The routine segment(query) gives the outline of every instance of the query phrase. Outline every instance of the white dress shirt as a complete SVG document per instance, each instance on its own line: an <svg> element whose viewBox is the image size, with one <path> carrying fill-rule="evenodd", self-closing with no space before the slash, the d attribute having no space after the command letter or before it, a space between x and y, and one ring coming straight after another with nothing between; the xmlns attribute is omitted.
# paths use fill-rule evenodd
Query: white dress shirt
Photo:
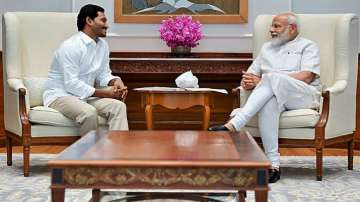
<svg viewBox="0 0 360 202"><path fill-rule="evenodd" d="M43 101L45 106L48 106L59 97L68 96L75 96L82 100L86 101L89 97L93 95L95 91L95 82L101 87L106 87L111 79L120 78L112 75L109 65L109 49L107 44L104 39L99 38L95 41L87 35L80 31L62 43L59 49L55 52L49 72L45 91L43 95Z"/></svg>
<svg viewBox="0 0 360 202"><path fill-rule="evenodd" d="M308 71L313 72L316 76L315 80L310 84L319 89L320 83L319 79L320 75L320 62L319 49L317 45L313 42L304 38L298 37L293 40L279 46L274 46L269 42L264 43L260 53L249 68L247 71L254 74L260 76L264 73L274 72L289 73L293 73L303 71Z"/></svg>

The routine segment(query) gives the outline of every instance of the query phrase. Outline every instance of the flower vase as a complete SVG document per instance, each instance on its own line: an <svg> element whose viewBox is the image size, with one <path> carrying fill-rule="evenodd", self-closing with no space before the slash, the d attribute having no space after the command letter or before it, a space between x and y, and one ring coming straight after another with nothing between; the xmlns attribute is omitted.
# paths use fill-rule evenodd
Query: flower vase
<svg viewBox="0 0 360 202"><path fill-rule="evenodd" d="M191 47L181 46L177 46L172 48L171 49L171 53L175 56L181 57L190 55L191 51Z"/></svg>

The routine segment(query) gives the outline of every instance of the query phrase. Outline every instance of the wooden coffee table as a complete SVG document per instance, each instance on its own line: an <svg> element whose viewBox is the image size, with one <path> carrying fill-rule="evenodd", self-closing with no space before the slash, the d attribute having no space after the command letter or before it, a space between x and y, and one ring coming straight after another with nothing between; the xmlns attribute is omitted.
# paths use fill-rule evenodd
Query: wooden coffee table
<svg viewBox="0 0 360 202"><path fill-rule="evenodd" d="M51 193L52 201L64 201L65 188L88 188L93 189L93 201L99 201L100 189L155 189L192 191L211 190L226 190L239 191L254 190L256 201L267 201L267 194L269 189L267 177L270 164L266 157L252 137L244 131L232 134L225 132L191 131L130 131L126 132L114 131L108 132L94 131L87 134L65 150L55 159L48 163L51 169Z"/></svg>

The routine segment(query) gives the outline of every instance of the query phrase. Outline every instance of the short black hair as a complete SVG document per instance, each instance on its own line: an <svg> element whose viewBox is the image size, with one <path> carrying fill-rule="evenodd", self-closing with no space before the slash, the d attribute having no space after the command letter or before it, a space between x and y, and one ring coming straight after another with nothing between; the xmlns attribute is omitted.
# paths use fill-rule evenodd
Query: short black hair
<svg viewBox="0 0 360 202"><path fill-rule="evenodd" d="M105 11L104 8L101 7L96 5L91 4L87 4L81 8L77 17L77 23L78 31L82 31L85 26L86 22L86 18L89 17L90 19L94 19L98 16L98 12L103 12Z"/></svg>

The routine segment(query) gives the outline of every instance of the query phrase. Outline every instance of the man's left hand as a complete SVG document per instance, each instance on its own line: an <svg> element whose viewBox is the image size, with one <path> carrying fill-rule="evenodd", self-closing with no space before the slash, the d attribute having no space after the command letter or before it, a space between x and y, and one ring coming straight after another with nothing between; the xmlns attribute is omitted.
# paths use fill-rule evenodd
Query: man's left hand
<svg viewBox="0 0 360 202"><path fill-rule="evenodd" d="M114 93L120 93L120 96L122 100L126 100L125 99L128 93L127 85L126 87L121 79L116 79L113 84L114 87L116 87L115 90L116 92Z"/></svg>

